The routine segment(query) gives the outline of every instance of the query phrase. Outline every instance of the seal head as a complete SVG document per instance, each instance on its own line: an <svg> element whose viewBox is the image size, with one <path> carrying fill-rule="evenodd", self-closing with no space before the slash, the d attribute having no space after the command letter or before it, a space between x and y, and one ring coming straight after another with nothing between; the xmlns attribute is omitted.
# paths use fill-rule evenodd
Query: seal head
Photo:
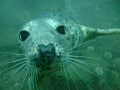
<svg viewBox="0 0 120 90"><path fill-rule="evenodd" d="M20 48L22 52L26 55L27 60L27 64L37 67L41 69L46 69L56 67L62 62L66 60L67 60L65 54L66 50L67 50L72 47L72 38L70 34L70 30L68 30L68 28L64 22L64 21L61 20L61 18L46 17L47 18L43 18L35 19L25 24L21 29L18 35L19 36L18 40L20 44Z"/></svg>

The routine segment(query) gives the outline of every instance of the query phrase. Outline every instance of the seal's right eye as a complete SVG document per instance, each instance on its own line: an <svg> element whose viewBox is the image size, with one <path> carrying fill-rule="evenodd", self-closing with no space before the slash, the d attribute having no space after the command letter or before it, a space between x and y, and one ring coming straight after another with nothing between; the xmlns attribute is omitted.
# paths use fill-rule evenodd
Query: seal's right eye
<svg viewBox="0 0 120 90"><path fill-rule="evenodd" d="M29 32L25 31L21 31L19 35L19 39L22 41L25 41L30 34Z"/></svg>

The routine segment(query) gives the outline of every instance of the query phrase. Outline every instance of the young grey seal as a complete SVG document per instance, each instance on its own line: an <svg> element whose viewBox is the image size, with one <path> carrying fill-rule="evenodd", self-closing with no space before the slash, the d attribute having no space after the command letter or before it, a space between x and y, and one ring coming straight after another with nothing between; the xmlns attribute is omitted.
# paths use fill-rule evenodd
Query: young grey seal
<svg viewBox="0 0 120 90"><path fill-rule="evenodd" d="M98 78L103 79L102 77L104 74L104 70L107 68L104 68L98 65L99 69L98 70L97 63L102 64L99 62L103 61L97 61L96 66L95 65L95 64L88 63L83 59L78 59L79 57L83 58L80 56L76 56L71 52L80 51L79 46L89 41L97 36L118 33L120 32L120 29L100 29L87 27L82 25L74 19L69 16L70 14L65 17L63 11L59 13L61 14L54 14L48 13L40 16L39 18L31 20L23 25L18 34L18 41L20 46L20 50L21 50L25 57L24 64L21 65L14 73L20 70L20 69L23 71L24 70L27 72L22 76L24 76L23 80L24 82L24 79L27 79L31 90L35 90L39 89L40 85L38 84L42 81L42 77L43 77L47 74L48 74L52 73L61 71L60 72L64 73L63 76L64 76L68 79L70 78L72 79L77 90L79 90L80 89L79 84L80 83L76 81L80 78L85 81L83 82L90 88L88 89L93 89L92 87L93 83L91 84L90 80L85 78L86 76L84 72L83 74L84 71ZM66 0L65 4L67 10L70 9L69 0ZM89 68L92 67L89 65L92 65L96 67L95 72L94 74ZM70 90L71 89L69 85L68 84L68 89ZM66 11L67 14L70 11Z"/></svg>
<svg viewBox="0 0 120 90"><path fill-rule="evenodd" d="M79 61L70 53L71 51L76 49L76 51L80 49L77 49L81 44L90 40L91 39L95 38L96 36L112 34L120 32L120 29L100 29L87 27L80 24L74 21L70 18L67 18L67 19L59 15L59 16L52 14L50 14L46 15L46 16L35 19L32 20L28 22L21 28L19 33L18 36L19 37L18 39L20 46L21 51L23 52L26 57L26 63L29 72L29 70L35 75L31 75L31 73L29 79L30 86L32 86L35 81L36 76L38 81L39 80L40 80L39 76L43 74L43 75L54 72L62 70L65 72L71 73L73 72L77 74L78 75L77 79L80 77L78 73L78 68L84 68L77 63L84 63L86 62ZM38 85L34 85L34 87L30 87L32 89L36 89L36 86ZM100 76L95 74L95 77L96 75L99 79L99 77ZM104 72L102 70L102 74L99 74L102 75L103 75ZM75 87L79 90L79 87L77 86ZM70 66L73 70L70 71ZM97 71L95 72L99 73L101 72ZM94 75L91 71L90 73ZM85 69L86 70L89 72L89 70ZM98 70L100 69L96 69L94 70ZM76 65L75 67L73 66ZM45 70L45 74L44 72Z"/></svg>

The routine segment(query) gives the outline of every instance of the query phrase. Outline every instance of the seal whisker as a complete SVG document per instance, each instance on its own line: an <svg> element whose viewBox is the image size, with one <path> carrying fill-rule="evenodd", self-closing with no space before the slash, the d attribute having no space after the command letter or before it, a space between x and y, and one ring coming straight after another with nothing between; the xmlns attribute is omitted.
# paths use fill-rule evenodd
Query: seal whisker
<svg viewBox="0 0 120 90"><path fill-rule="evenodd" d="M69 55L70 57L81 58L92 59L103 60L103 59L91 57L85 56L81 56Z"/></svg>
<svg viewBox="0 0 120 90"><path fill-rule="evenodd" d="M77 89L78 90L79 90L79 89L73 77L74 77L74 76L69 68L73 69L71 68L73 67L68 67L70 66L66 67L68 71L68 72L70 75L70 76L72 79ZM71 65L71 64L70 63L70 65ZM81 88L81 87L80 86L80 88Z"/></svg>
<svg viewBox="0 0 120 90"><path fill-rule="evenodd" d="M16 64L6 69L1 72L0 73L2 73L15 67L17 67L17 66L22 64L26 62L27 61L23 61L23 62Z"/></svg>
<svg viewBox="0 0 120 90"><path fill-rule="evenodd" d="M29 20L30 20L30 17L25 9L21 3L20 0L18 0L18 1L22 8Z"/></svg>
<svg viewBox="0 0 120 90"><path fill-rule="evenodd" d="M68 51L73 50L82 45L93 41L97 41L95 40L91 40L84 42L77 45L67 50Z"/></svg>
<svg viewBox="0 0 120 90"><path fill-rule="evenodd" d="M20 17L16 16L13 16L20 20L26 23L27 21Z"/></svg>
<svg viewBox="0 0 120 90"><path fill-rule="evenodd" d="M29 72L29 68L24 69L25 71L23 77L22 75L21 85L22 83L21 88L22 90L23 87L23 83L24 85L26 78L27 80L27 75ZM29 67L29 66L28 65L28 67Z"/></svg>
<svg viewBox="0 0 120 90"><path fill-rule="evenodd" d="M73 58L69 58L69 60L76 61L80 63L84 63L84 61L83 61L79 59L80 60Z"/></svg>
<svg viewBox="0 0 120 90"><path fill-rule="evenodd" d="M89 67L94 69L94 67L90 66L91 64L84 61L72 58L69 58L69 59L80 63L88 66ZM96 65L95 65L95 66L99 67Z"/></svg>
<svg viewBox="0 0 120 90"><path fill-rule="evenodd" d="M31 75L30 80L31 78L32 83L30 82L32 86L33 83L32 89L34 90L35 88L34 77L34 72L33 71L34 69L32 67Z"/></svg>
<svg viewBox="0 0 120 90"><path fill-rule="evenodd" d="M85 64L90 67L94 69L95 66L96 67L101 67L103 69L108 71L117 75L118 74L113 71L104 67L94 64L88 63L84 61L81 61L81 62L80 61L76 59L75 61L80 62L80 64L82 62L82 64ZM92 67L93 65L94 67Z"/></svg>
<svg viewBox="0 0 120 90"><path fill-rule="evenodd" d="M74 66L70 64L71 67L70 67L81 79L86 79L84 80L83 80L86 85L92 90L90 86L85 80L90 81L81 73L79 73L81 72L77 70ZM83 78L83 77L84 77L85 78ZM78 81L78 83L79 83L79 82Z"/></svg>
<svg viewBox="0 0 120 90"><path fill-rule="evenodd" d="M36 78L35 74L36 76L35 69L33 69L32 76L33 80L35 83L34 84L34 88L37 89L36 86L37 86L36 84L37 82L36 83Z"/></svg>
<svg viewBox="0 0 120 90"><path fill-rule="evenodd" d="M72 58L68 58L72 60L80 63L86 65L91 68L94 69L97 67L99 67L110 72L115 74L117 77L118 74L113 71L102 66L101 66L94 64L88 63L84 61ZM94 66L94 67L93 68L93 66Z"/></svg>
<svg viewBox="0 0 120 90"><path fill-rule="evenodd" d="M52 12L55 4L55 0L53 2L53 4L51 10L51 14Z"/></svg>
<svg viewBox="0 0 120 90"><path fill-rule="evenodd" d="M84 61L72 58L69 58L70 60L75 61L88 66L92 68L94 67L90 66L90 64ZM97 65L96 64L96 66L97 66Z"/></svg>
<svg viewBox="0 0 120 90"><path fill-rule="evenodd" d="M25 24L27 21L20 17L12 15L13 14L8 14L11 16L19 20L24 22ZM6 44L5 46L7 46Z"/></svg>
<svg viewBox="0 0 120 90"><path fill-rule="evenodd" d="M117 81L118 78L118 74L113 71L111 71L111 70L104 67L103 66L99 66L99 65L91 64L91 63L88 63L84 61L81 61L76 59L75 61L78 61L73 63L74 63L80 62L78 63L78 65L77 66L79 67L82 67L81 65L79 65L79 63L83 64L88 66L88 69L90 71L89 73L97 77L98 79L102 80L105 84L108 84L109 83L109 81L105 81L103 74L105 75L105 73L104 72L107 72L106 74L108 73L108 74L111 74L114 75L114 77L116 78L113 83L115 84L115 82ZM92 68L94 70L94 73L90 73L92 71L89 69ZM90 84L92 84L92 86L95 86L90 82ZM70 66L72 67L71 64L73 64L71 63ZM77 71L80 72L80 71ZM89 80L88 80L89 83ZM93 67L93 66L95 66ZM89 67L91 67L89 68ZM105 71L105 70L107 70ZM74 61L74 60L73 60ZM79 65L79 66L78 66ZM84 67L83 67L84 68ZM77 69L76 69L77 70ZM103 71L104 70L104 71ZM88 71L87 71L88 72Z"/></svg>
<svg viewBox="0 0 120 90"><path fill-rule="evenodd" d="M36 77L37 73L35 68L34 72L35 74L34 73L35 80L35 84L36 90L38 90L37 81L37 75Z"/></svg>
<svg viewBox="0 0 120 90"><path fill-rule="evenodd" d="M65 7L59 11L56 15L55 17L57 17L61 14L59 13L63 13L61 12L63 11L68 7Z"/></svg>
<svg viewBox="0 0 120 90"><path fill-rule="evenodd" d="M82 50L76 50L78 51L73 51L67 52L71 54L77 52L75 53L80 52L92 52L94 51Z"/></svg>
<svg viewBox="0 0 120 90"><path fill-rule="evenodd" d="M32 77L32 67L30 67L29 75L27 76L29 76L28 81L29 79L29 86L30 90L34 89L32 88L34 85L32 79L29 77ZM32 84L32 85L31 86L31 84Z"/></svg>
<svg viewBox="0 0 120 90"><path fill-rule="evenodd" d="M23 64L23 65L16 69L9 75L4 79L4 80L8 78L8 79L5 84L4 87L5 87L9 80L21 69L25 64ZM2 81L3 81L3 80L2 79Z"/></svg>
<svg viewBox="0 0 120 90"><path fill-rule="evenodd" d="M28 68L28 65L24 64L24 66L23 66L24 68L20 71L20 73L16 76L19 77L22 74L26 68ZM25 66L25 67L24 66Z"/></svg>
<svg viewBox="0 0 120 90"><path fill-rule="evenodd" d="M33 72L35 83L35 89L38 90L39 90L38 87L37 83L39 79L38 76L39 75L41 74L38 74L38 69L34 69L34 74Z"/></svg>
<svg viewBox="0 0 120 90"><path fill-rule="evenodd" d="M69 67L81 78L82 80L83 78L84 83L92 90L93 90L90 85L85 81L88 81L94 88L94 85L81 73L80 72L80 71L75 68L71 63ZM72 67L70 67L70 66L71 66ZM84 81L84 79L85 79L85 80ZM79 83L79 82L78 81L78 83Z"/></svg>
<svg viewBox="0 0 120 90"><path fill-rule="evenodd" d="M39 70L35 69L35 75L34 73L35 77L35 80L36 90L38 90L38 86L37 83L39 79L38 77L39 73L38 75L38 71Z"/></svg>
<svg viewBox="0 0 120 90"><path fill-rule="evenodd" d="M6 64L13 63L25 60L28 58L21 58L23 59L19 59L8 62L2 63L0 65Z"/></svg>
<svg viewBox="0 0 120 90"><path fill-rule="evenodd" d="M0 52L2 54L8 54L20 56L26 56L23 54L14 53L4 52Z"/></svg>
<svg viewBox="0 0 120 90"><path fill-rule="evenodd" d="M71 90L70 87L68 77L67 72L65 66L63 66L63 69L65 76L67 84L69 90Z"/></svg>
<svg viewBox="0 0 120 90"><path fill-rule="evenodd" d="M86 71L100 79L101 79L101 77L97 75L89 70L88 70L85 68L74 62L72 62L73 64L77 66ZM105 82L103 79L102 80Z"/></svg>
<svg viewBox="0 0 120 90"><path fill-rule="evenodd" d="M28 77L29 75L29 80L30 90L32 89L35 90L33 89L38 90L37 82L39 82L36 80L39 80L38 75L40 75L37 70L37 69L34 68L36 67L30 67L29 73Z"/></svg>

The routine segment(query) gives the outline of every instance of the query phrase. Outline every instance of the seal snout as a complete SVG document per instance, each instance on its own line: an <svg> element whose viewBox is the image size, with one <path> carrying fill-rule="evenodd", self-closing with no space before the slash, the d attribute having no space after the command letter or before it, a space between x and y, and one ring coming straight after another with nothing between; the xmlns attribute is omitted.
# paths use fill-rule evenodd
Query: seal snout
<svg viewBox="0 0 120 90"><path fill-rule="evenodd" d="M49 43L46 47L44 44L38 45L38 55L36 56L35 54L33 60L36 66L43 67L41 68L46 68L50 66L55 58L56 57L54 44Z"/></svg>
<svg viewBox="0 0 120 90"><path fill-rule="evenodd" d="M44 44L38 45L38 49L39 55L41 59L54 59L55 55L55 51L54 44L49 43L46 47Z"/></svg>

